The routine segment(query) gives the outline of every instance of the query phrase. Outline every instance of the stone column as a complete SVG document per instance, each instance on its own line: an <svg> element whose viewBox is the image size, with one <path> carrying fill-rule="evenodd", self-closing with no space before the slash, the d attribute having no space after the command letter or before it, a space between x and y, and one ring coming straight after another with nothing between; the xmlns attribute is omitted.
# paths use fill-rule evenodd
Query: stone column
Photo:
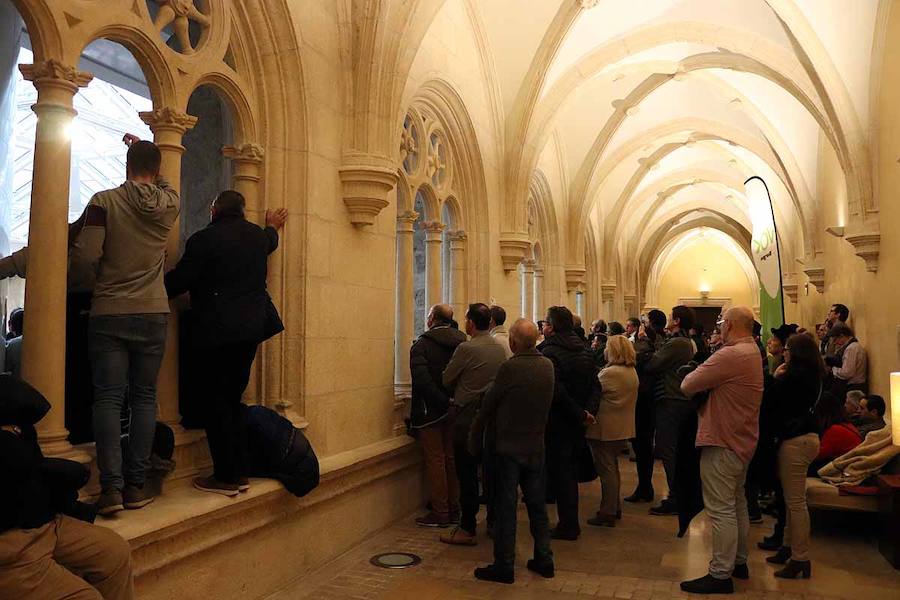
<svg viewBox="0 0 900 600"><path fill-rule="evenodd" d="M434 220L421 223L422 228L426 233L425 245L426 249L426 310L431 306L442 302L442 233L445 227L442 223Z"/></svg>
<svg viewBox="0 0 900 600"><path fill-rule="evenodd" d="M397 290L395 329L395 373L394 377L396 394L411 392L411 379L409 367L409 353L413 340L414 317L413 260L413 243L414 225L419 216L415 211L407 211L397 215L397 258L396 262Z"/></svg>
<svg viewBox="0 0 900 600"><path fill-rule="evenodd" d="M544 304L543 295L544 275L544 271L543 267L536 266L534 272L534 305L533 314L531 317L535 322L543 318L547 307Z"/></svg>
<svg viewBox="0 0 900 600"><path fill-rule="evenodd" d="M29 256L25 298L26 325L28 334L24 339L22 353L22 377L44 395L51 405L50 411L37 425L39 439L45 454L80 459L87 457L69 445L65 419L65 352L68 234L68 214L71 154L70 128L76 113L73 107L73 97L80 87L84 87L92 80L92 75L51 59L42 62L19 67L25 79L33 82L38 92L37 102L31 107L37 116L29 231Z"/></svg>
<svg viewBox="0 0 900 600"><path fill-rule="evenodd" d="M450 276L450 302L457 320L467 311L467 291L466 287L467 271L466 257L467 235L463 230L448 232L448 239L450 246Z"/></svg>
<svg viewBox="0 0 900 600"><path fill-rule="evenodd" d="M261 169L264 153L262 147L256 144L247 143L240 146L226 146L222 148L223 155L232 161L232 177L234 189L244 196L246 204L245 212L247 220L264 227L265 210L260 200L259 184L261 177Z"/></svg>
<svg viewBox="0 0 900 600"><path fill-rule="evenodd" d="M524 259L522 262L523 268L522 273L523 281L522 285L524 293L523 294L522 316L526 318L532 318L534 311L534 277L535 273L534 266L535 264L533 259Z"/></svg>
<svg viewBox="0 0 900 600"><path fill-rule="evenodd" d="M607 281L601 284L602 318L609 321L618 319L615 313L615 299L616 283Z"/></svg>
<svg viewBox="0 0 900 600"><path fill-rule="evenodd" d="M161 151L161 164L160 173L175 190L180 190L181 178L181 159L185 149L181 144L184 133L196 124L197 118L169 106L151 111L140 113L140 117L150 128L154 135L154 141ZM157 395L160 420L172 427L177 434L183 431L180 424L179 401L178 342L178 312L173 310L169 318L166 346L157 386ZM172 268L179 260L181 231L180 219L176 219L169 235L166 252L166 270Z"/></svg>
<svg viewBox="0 0 900 600"><path fill-rule="evenodd" d="M586 278L586 268L579 266L566 266L565 271L566 285L568 304L570 310L576 313L579 302L578 295L584 289ZM585 318L585 315L579 315Z"/></svg>
<svg viewBox="0 0 900 600"><path fill-rule="evenodd" d="M222 155L232 161L232 187L245 198L245 216L247 220L261 226L265 226L265 210L260 199L259 183L261 178L261 169L264 153L262 147L256 144L247 143L240 146L223 146ZM245 402L252 404L259 404L262 397L261 385L264 362L258 354L250 373L248 384L245 394Z"/></svg>

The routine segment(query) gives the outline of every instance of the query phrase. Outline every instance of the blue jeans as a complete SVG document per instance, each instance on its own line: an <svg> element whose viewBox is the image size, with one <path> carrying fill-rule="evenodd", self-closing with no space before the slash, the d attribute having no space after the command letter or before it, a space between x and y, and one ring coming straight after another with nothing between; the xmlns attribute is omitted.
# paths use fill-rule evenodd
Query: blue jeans
<svg viewBox="0 0 900 600"><path fill-rule="evenodd" d="M102 490L122 490L125 483L142 487L149 464L157 414L156 385L166 341L167 315L163 314L96 315L90 318L88 340L94 389L93 425ZM124 464L124 477L121 442L121 415L127 393L131 417L128 449Z"/></svg>
<svg viewBox="0 0 900 600"><path fill-rule="evenodd" d="M500 570L512 572L514 567L517 521L517 488L521 486L529 518L531 533L534 545L534 559L542 567L553 563L553 556L550 546L550 530L545 501L546 473L543 454L539 454L526 458L519 458L498 454L494 458L493 482L494 534L494 566Z"/></svg>

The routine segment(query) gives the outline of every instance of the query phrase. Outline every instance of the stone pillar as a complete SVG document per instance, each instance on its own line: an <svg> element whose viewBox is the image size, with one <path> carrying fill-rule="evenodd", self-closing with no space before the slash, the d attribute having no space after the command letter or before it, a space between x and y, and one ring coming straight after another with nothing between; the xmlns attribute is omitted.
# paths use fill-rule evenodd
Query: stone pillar
<svg viewBox="0 0 900 600"><path fill-rule="evenodd" d="M419 216L415 211L406 211L397 216L397 258L396 262L397 288L395 331L395 373L394 377L396 393L407 393L411 391L411 379L409 367L409 353L413 340L414 329L413 246L414 225Z"/></svg>
<svg viewBox="0 0 900 600"><path fill-rule="evenodd" d="M522 286L523 288L522 317L528 318L532 318L534 310L534 278L535 272L533 259L524 259L522 262L523 267L522 274L523 279Z"/></svg>
<svg viewBox="0 0 900 600"><path fill-rule="evenodd" d="M577 296L579 292L583 291L586 279L586 268L578 266L567 266L565 269L565 276L568 302L568 306L573 313L577 314L579 300ZM578 315L585 318L585 315Z"/></svg>
<svg viewBox="0 0 900 600"><path fill-rule="evenodd" d="M25 298L26 325L28 334L24 339L22 353L22 377L43 394L51 405L50 411L37 425L39 439L46 455L86 459L69 444L65 420L65 350L68 235L68 214L71 154L70 128L76 113L73 107L73 97L80 87L84 87L92 80L92 75L50 59L42 62L19 67L25 79L33 82L38 92L37 102L32 107L37 116L35 140L32 193L29 232L29 258Z"/></svg>
<svg viewBox="0 0 900 600"><path fill-rule="evenodd" d="M195 125L197 118L170 107L164 107L150 111L140 113L140 117L150 128L154 135L154 141L161 151L161 164L160 173L176 190L180 190L181 178L181 159L185 149L181 144L184 133ZM169 318L166 346L157 386L157 396L159 408L159 419L178 433L183 431L180 424L179 401L178 343L178 312L173 310ZM168 238L166 253L166 270L172 268L180 258L181 234L180 219L176 219Z"/></svg>
<svg viewBox="0 0 900 600"><path fill-rule="evenodd" d="M442 233L445 227L442 223L435 221L428 221L420 224L426 235L425 245L426 249L426 310L435 304L442 303Z"/></svg>
<svg viewBox="0 0 900 600"><path fill-rule="evenodd" d="M534 272L534 305L533 314L531 317L535 322L541 319L545 316L546 306L544 306L543 292L544 278L544 271L543 267L536 266Z"/></svg>
<svg viewBox="0 0 900 600"><path fill-rule="evenodd" d="M261 178L261 170L264 153L262 147L256 144L248 143L239 146L223 146L222 155L232 161L232 187L245 198L245 216L247 220L261 226L265 226L265 210L260 199L259 183ZM245 395L245 402L251 404L259 404L263 396L261 388L262 377L265 360L260 360L259 353L251 371Z"/></svg>
<svg viewBox="0 0 900 600"><path fill-rule="evenodd" d="M467 236L466 232L462 230L448 232L448 239L450 246L450 276L450 302L457 320L467 311L467 292L466 285L467 267L466 258Z"/></svg>
<svg viewBox="0 0 900 600"><path fill-rule="evenodd" d="M232 161L232 177L234 189L244 196L246 204L245 212L247 220L264 227L265 210L260 200L259 184L261 177L261 168L264 155L262 147L256 144L247 143L240 146L226 146L222 148L223 155Z"/></svg>

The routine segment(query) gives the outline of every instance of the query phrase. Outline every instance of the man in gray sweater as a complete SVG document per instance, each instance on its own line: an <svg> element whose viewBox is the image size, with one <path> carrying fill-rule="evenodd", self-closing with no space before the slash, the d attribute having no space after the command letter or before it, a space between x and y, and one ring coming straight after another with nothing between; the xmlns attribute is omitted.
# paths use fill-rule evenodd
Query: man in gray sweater
<svg viewBox="0 0 900 600"><path fill-rule="evenodd" d="M555 372L553 363L535 348L538 335L537 326L528 319L518 319L509 331L510 348L515 354L500 367L493 385L484 398L481 408L472 426L469 438L470 452L475 453L486 428L493 431L494 446L492 454L494 481L493 485L495 518L494 539L494 564L475 570L475 578L504 583L514 583L517 489L521 485L529 517L530 528L534 542L534 557L527 562L528 569L548 578L554 576L553 555L550 548L550 530L545 501L546 484L544 440L549 411L554 395Z"/></svg>
<svg viewBox="0 0 900 600"><path fill-rule="evenodd" d="M441 536L441 542L456 545L476 545L476 518L479 504L478 493L478 460L467 449L470 428L484 395L492 383L500 366L506 359L506 348L489 334L491 318L489 306L479 303L470 305L466 315L465 328L471 339L457 347L442 376L444 386L452 398L450 413L454 421L453 429L455 464L460 492L460 525L448 535Z"/></svg>
<svg viewBox="0 0 900 600"><path fill-rule="evenodd" d="M83 226L70 253L70 270L80 270L95 275L88 339L94 390L93 423L102 493L97 506L99 514L110 514L126 508L141 508L154 499L144 490L145 472L149 464L157 413L156 384L165 345L169 305L163 277L167 239L181 208L178 193L159 175L161 153L155 144L126 135L125 141L129 146L126 162L126 181L121 186L95 194L85 209ZM120 418L127 391L131 416L128 451L123 465Z"/></svg>

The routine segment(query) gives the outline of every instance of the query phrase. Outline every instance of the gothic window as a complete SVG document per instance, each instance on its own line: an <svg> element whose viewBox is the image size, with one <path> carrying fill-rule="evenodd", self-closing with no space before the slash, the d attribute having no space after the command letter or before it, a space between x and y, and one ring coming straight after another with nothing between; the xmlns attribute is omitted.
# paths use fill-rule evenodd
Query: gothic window
<svg viewBox="0 0 900 600"><path fill-rule="evenodd" d="M413 287L414 301L413 305L414 311L414 336L418 336L424 332L427 309L426 305L426 270L425 241L426 233L421 225L425 219L425 206L422 192L418 191L415 198L414 211L419 215L414 225L413 240Z"/></svg>
<svg viewBox="0 0 900 600"><path fill-rule="evenodd" d="M442 136L437 132L432 132L429 138L429 142L427 162L427 174L435 188L443 189L448 182L448 161L446 145L443 141Z"/></svg>
<svg viewBox="0 0 900 600"><path fill-rule="evenodd" d="M148 0L147 4L155 26L167 45L184 54L194 54L210 25L210 18L205 3L198 0Z"/></svg>
<svg viewBox="0 0 900 600"><path fill-rule="evenodd" d="M413 114L408 114L405 119L400 144L400 155L404 170L407 174L412 175L417 171L419 163L419 156L420 136L419 127Z"/></svg>

